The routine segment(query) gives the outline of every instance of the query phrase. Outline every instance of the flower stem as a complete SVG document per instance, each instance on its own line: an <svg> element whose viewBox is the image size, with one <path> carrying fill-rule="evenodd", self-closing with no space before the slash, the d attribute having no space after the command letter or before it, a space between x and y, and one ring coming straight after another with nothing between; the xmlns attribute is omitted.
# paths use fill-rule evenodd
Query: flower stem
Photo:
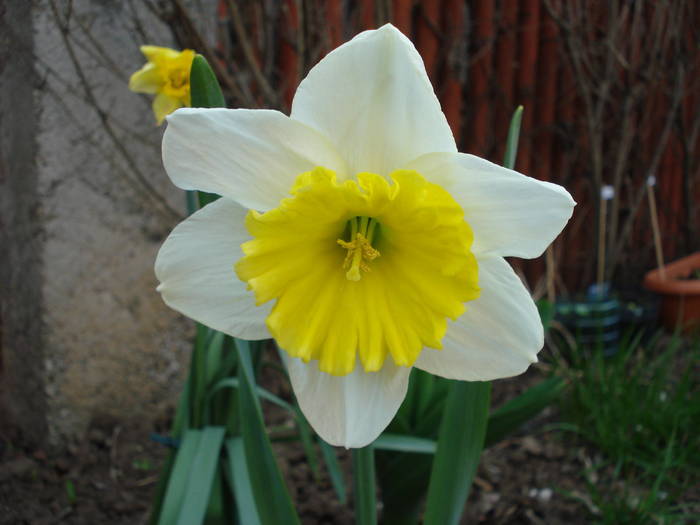
<svg viewBox="0 0 700 525"><path fill-rule="evenodd" d="M376 503L374 448L371 444L365 447L357 449L353 449L352 454L355 507L356 523L360 525L376 525L377 522Z"/></svg>

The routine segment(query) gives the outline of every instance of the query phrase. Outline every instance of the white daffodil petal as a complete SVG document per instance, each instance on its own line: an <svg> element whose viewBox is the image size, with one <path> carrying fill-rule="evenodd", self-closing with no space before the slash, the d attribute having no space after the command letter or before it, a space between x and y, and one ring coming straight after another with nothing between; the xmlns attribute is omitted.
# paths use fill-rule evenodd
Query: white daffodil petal
<svg viewBox="0 0 700 525"><path fill-rule="evenodd" d="M329 138L346 161L352 174L365 171L386 175L417 156L430 152L441 151L456 152L455 141L426 72L422 59L409 39L392 26L388 24L377 30L365 31L330 53L315 66L301 83L294 97L291 116L317 129Z"/></svg>
<svg viewBox="0 0 700 525"><path fill-rule="evenodd" d="M236 275L232 266L242 257L240 244L250 239L244 225L247 210L231 200L222 198L206 206L178 225L166 240L158 253L155 266L156 275L161 284L157 287L167 305L187 316L212 328L236 337L251 340L270 338L265 322L272 305L255 306L254 295Z"/></svg>
<svg viewBox="0 0 700 525"><path fill-rule="evenodd" d="M317 360L306 363L297 358L285 357L293 389L302 410L314 430L327 442L333 445L349 448L359 448L367 445L377 438L391 421L404 399L407 389L410 367L398 367L387 360L380 372L365 372L359 363L351 374L343 376L335 376L319 371Z"/></svg>
<svg viewBox="0 0 700 525"><path fill-rule="evenodd" d="M195 189L222 195L238 202L247 208L266 211L279 205L280 200L288 196L297 176L320 165L335 171L342 177L345 171L344 164L328 141L316 131L276 111L266 110L184 108L168 116L168 125L163 138L163 161L168 174L175 185L188 190Z"/></svg>
<svg viewBox="0 0 700 525"><path fill-rule="evenodd" d="M537 309L530 295L519 278L505 260L499 257L490 257L478 260L479 274L480 297L466 305L466 312L454 322L449 323L442 350L423 349L415 366L433 374L452 379L482 381L512 376L522 373L532 363L537 361L536 355L544 344L543 329Z"/></svg>
<svg viewBox="0 0 700 525"><path fill-rule="evenodd" d="M464 209L466 220L474 232L473 252L478 255L488 254L526 258L537 258L563 229L572 214L575 203L570 194L561 186L522 175L475 156L461 153L453 154L435 153L422 156L407 164L406 168L418 171L431 181L444 187Z"/></svg>

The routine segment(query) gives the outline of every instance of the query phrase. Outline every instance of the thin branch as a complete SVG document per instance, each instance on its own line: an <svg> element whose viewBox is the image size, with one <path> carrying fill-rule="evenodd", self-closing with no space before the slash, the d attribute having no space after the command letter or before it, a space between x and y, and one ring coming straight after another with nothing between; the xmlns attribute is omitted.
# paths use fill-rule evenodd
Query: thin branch
<svg viewBox="0 0 700 525"><path fill-rule="evenodd" d="M132 171L134 177L143 188L145 192L158 206L158 210L169 218L182 219L182 214L175 210L170 205L156 190L140 170L138 166L114 131L109 121L108 115L99 105L75 52L68 36L68 27L63 24L54 0L50 0L50 5L58 28L67 51L75 69L90 105L99 117L106 132Z"/></svg>
<svg viewBox="0 0 700 525"><path fill-rule="evenodd" d="M229 10L235 32L242 49L245 59L264 95L268 100L269 104L276 107L278 104L278 98L277 94L273 89L262 72L258 61L256 57L244 26L240 11L235 0L228 0Z"/></svg>

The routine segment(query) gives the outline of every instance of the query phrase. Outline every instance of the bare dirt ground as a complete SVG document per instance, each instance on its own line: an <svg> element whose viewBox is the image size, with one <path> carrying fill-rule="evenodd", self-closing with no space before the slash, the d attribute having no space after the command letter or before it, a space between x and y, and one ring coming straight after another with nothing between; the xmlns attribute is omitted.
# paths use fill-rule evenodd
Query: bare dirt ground
<svg viewBox="0 0 700 525"><path fill-rule="evenodd" d="M0 430L0 525L90 524L135 525L146 523L160 465L168 451L149 437L152 432L167 433L167 417L154 428L145 428L136 423L105 419L95 421L84 437L59 454L51 454L43 450L30 450L22 446L22 436L13 429ZM462 523L575 525L591 522L591 515L586 505L564 494L573 492L585 496L585 481L581 475L587 461L587 453L580 445L564 442L561 434L544 430L548 423L556 420L556 412L550 408L514 436L485 451ZM346 506L338 502L327 474L323 470L318 481L314 479L301 447L294 443L275 444L283 471L304 524L352 524L352 494ZM518 393L541 377L536 370L518 378L494 383L493 397L495 406ZM349 453L339 450L341 464L349 468ZM347 488L351 489L350 475L346 472ZM271 412L268 417L274 420L282 416Z"/></svg>

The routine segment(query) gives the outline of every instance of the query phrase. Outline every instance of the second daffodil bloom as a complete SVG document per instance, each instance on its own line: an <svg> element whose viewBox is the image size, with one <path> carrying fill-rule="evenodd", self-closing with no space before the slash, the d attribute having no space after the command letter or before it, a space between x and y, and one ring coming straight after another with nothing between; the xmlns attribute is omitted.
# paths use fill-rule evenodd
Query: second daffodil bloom
<svg viewBox="0 0 700 525"><path fill-rule="evenodd" d="M148 61L140 70L132 74L129 83L129 90L140 93L155 94L152 107L157 123L161 124L167 115L179 108L190 105L190 71L195 54L194 50L186 49L180 52L169 48L147 45L139 48Z"/></svg>
<svg viewBox="0 0 700 525"><path fill-rule="evenodd" d="M413 43L390 24L376 30L363 32L322 59L301 83L295 95L290 117L272 110L180 109L169 117L163 143L163 162L173 182L182 189L209 191L223 196L179 224L161 247L156 263L159 290L167 305L208 326L234 336L251 340L273 337L283 349L294 392L312 427L330 444L359 448L373 441L390 422L405 396L412 366L440 376L462 380L489 380L519 374L529 367L543 345L543 327L531 297L504 257L537 258L560 232L572 214L575 202L561 186L532 179L474 156L456 152L456 143Z"/></svg>

